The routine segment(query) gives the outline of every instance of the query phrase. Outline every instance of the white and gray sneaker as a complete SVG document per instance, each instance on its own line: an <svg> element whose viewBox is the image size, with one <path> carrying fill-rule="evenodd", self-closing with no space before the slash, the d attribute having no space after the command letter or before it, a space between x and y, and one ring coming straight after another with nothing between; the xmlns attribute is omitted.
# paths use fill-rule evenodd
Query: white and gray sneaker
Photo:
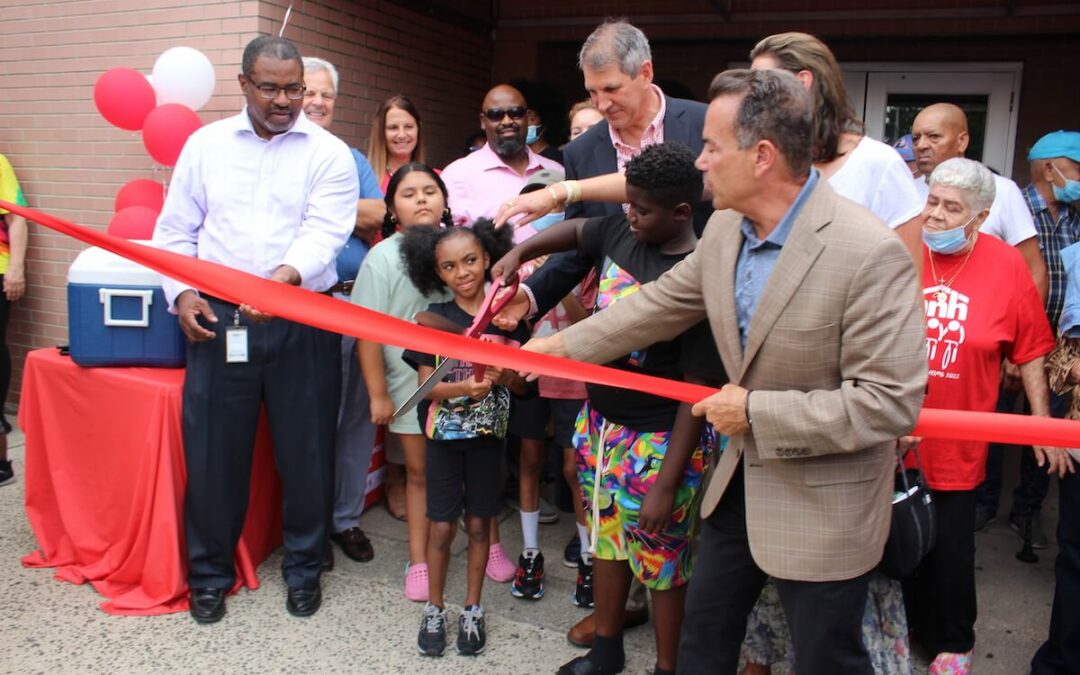
<svg viewBox="0 0 1080 675"><path fill-rule="evenodd" d="M439 657L444 654L447 644L446 628L447 616L446 610L430 603L426 603L423 611L417 646L418 652L424 656Z"/></svg>
<svg viewBox="0 0 1080 675"><path fill-rule="evenodd" d="M456 649L459 654L468 656L481 654L485 650L486 640L486 635L484 613L482 606L478 605L471 605L464 608L459 619L459 628Z"/></svg>

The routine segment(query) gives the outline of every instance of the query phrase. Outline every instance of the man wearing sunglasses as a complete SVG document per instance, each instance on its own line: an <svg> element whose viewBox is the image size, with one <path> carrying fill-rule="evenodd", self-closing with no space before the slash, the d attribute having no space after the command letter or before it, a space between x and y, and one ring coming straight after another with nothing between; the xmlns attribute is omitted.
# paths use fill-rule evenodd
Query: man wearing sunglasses
<svg viewBox="0 0 1080 675"><path fill-rule="evenodd" d="M167 278L163 290L188 340L183 400L183 432L186 466L185 525L192 618L201 624L219 621L225 613L225 595L235 586L235 550L245 518L255 436L261 408L265 408L282 485L284 557L281 567L287 588L286 609L295 616L310 616L321 604L320 578L333 492L333 461L341 372L340 336L269 315L248 304L229 303ZM334 261L354 227L359 187L356 165L346 144L301 114L305 89L302 59L292 42L264 35L247 44L238 80L247 104L243 112L200 128L188 140L179 157L153 237L157 247L245 271L274 281L326 293L337 281Z"/></svg>
<svg viewBox="0 0 1080 675"><path fill-rule="evenodd" d="M562 172L562 165L530 151L526 143L528 129L526 100L520 91L508 85L497 85L488 92L483 101L479 115L481 129L485 132L487 142L485 146L447 166L441 175L449 192L449 207L456 222L470 224L481 218L493 218L502 203L515 197L529 182L532 175L543 170L554 170Z"/></svg>

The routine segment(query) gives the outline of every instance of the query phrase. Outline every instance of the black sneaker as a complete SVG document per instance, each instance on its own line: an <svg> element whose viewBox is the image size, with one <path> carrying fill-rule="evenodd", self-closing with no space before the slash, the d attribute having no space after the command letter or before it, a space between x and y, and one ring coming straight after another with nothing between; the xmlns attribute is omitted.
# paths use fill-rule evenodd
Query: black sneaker
<svg viewBox="0 0 1080 675"><path fill-rule="evenodd" d="M14 482L15 477L11 460L0 460L0 487Z"/></svg>
<svg viewBox="0 0 1080 675"><path fill-rule="evenodd" d="M446 647L446 610L427 602L424 608L421 624L418 636L417 648L420 654L425 656L438 657L444 654Z"/></svg>
<svg viewBox="0 0 1080 675"><path fill-rule="evenodd" d="M486 632L483 608L479 605L471 605L464 608L459 619L459 628L456 649L459 654L467 656L472 656L480 654L484 651L486 644Z"/></svg>
<svg viewBox="0 0 1080 675"><path fill-rule="evenodd" d="M568 567L573 568L577 567L581 559L581 547L580 538L575 534L567 544L564 550L563 564Z"/></svg>
<svg viewBox="0 0 1080 675"><path fill-rule="evenodd" d="M511 586L511 594L516 597L533 600L538 600L544 596L544 559L542 553L538 551L528 551L520 555L516 574Z"/></svg>
<svg viewBox="0 0 1080 675"><path fill-rule="evenodd" d="M587 563L581 558L578 565L578 571L576 585L573 597L573 604L578 607L587 608L594 608L593 575L593 567L591 563Z"/></svg>

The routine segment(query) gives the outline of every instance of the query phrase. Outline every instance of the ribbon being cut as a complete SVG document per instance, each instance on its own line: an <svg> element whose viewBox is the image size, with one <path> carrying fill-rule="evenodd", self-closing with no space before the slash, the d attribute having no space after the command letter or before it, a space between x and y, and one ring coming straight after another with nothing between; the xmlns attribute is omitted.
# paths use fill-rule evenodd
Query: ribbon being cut
<svg viewBox="0 0 1080 675"><path fill-rule="evenodd" d="M110 251L212 295L237 304L248 304L272 315L338 333L400 347L488 365L628 389L644 391L693 405L716 391L711 388L624 371L531 352L427 328L304 289L272 281L216 264L139 244L24 207L0 200L0 207L43 226ZM912 434L919 436L1069 448L1080 447L1080 422L1010 414L924 409Z"/></svg>

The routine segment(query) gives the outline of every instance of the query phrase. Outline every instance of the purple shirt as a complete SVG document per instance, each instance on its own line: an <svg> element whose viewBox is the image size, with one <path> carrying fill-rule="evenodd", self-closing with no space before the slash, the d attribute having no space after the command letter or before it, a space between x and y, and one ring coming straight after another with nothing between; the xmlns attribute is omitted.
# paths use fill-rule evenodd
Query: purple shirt
<svg viewBox="0 0 1080 675"><path fill-rule="evenodd" d="M456 224L471 224L480 218L494 218L500 205L518 195L534 173L546 169L563 171L562 165L541 156L527 149L529 161L524 175L519 174L505 163L486 143L482 148L448 165L441 175L449 193L449 207Z"/></svg>

